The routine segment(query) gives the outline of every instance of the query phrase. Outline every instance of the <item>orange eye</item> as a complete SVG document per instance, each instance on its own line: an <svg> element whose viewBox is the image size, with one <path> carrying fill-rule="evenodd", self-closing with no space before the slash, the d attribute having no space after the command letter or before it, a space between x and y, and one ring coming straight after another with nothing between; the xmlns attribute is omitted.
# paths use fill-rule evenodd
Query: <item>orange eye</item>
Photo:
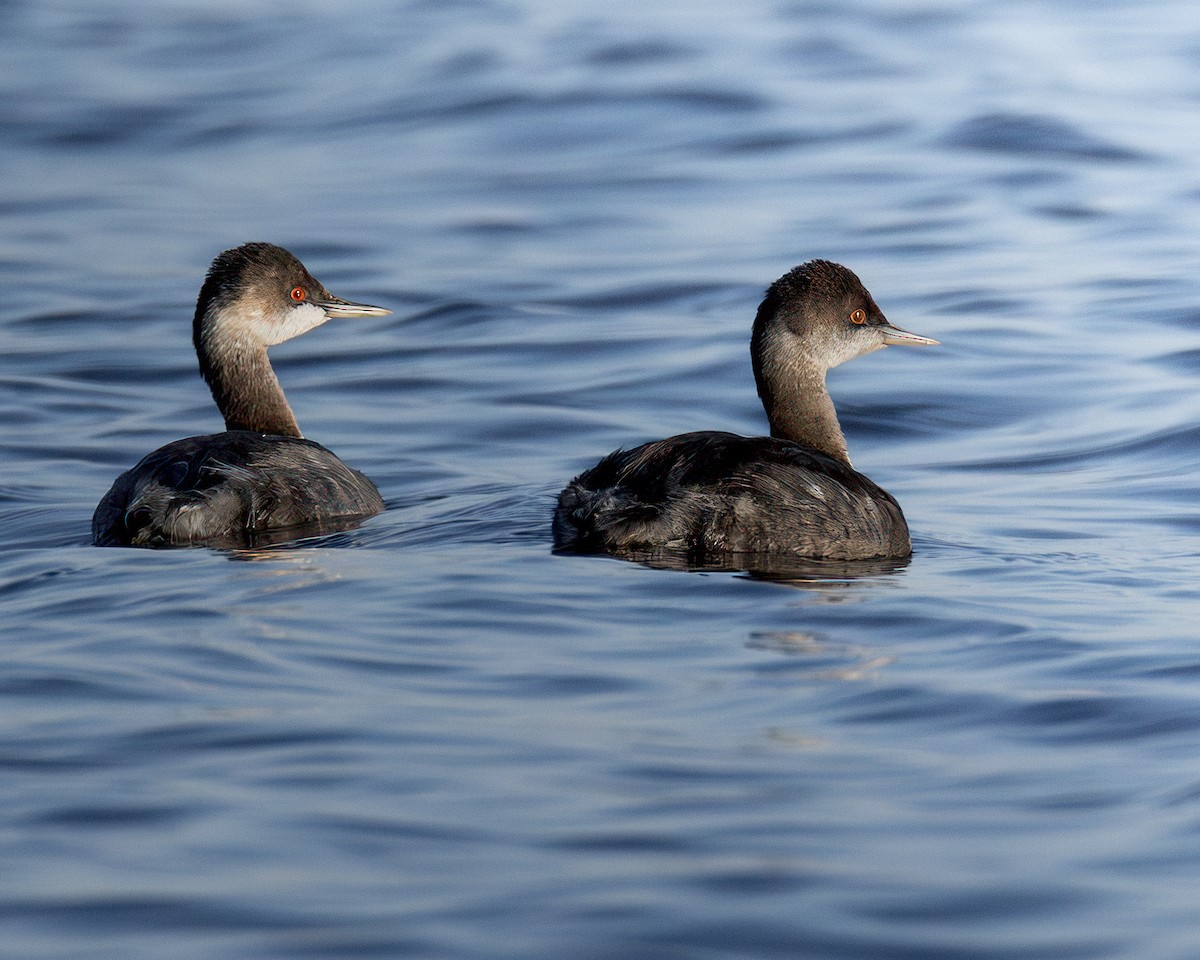
<svg viewBox="0 0 1200 960"><path fill-rule="evenodd" d="M851 322L857 325L861 325L865 323L866 319L866 314L864 310L860 309L856 309L852 313L849 318Z"/></svg>
<svg viewBox="0 0 1200 960"><path fill-rule="evenodd" d="M290 295L291 299L297 303L302 302L307 298L307 292L305 288L300 286L296 286L291 290Z"/></svg>

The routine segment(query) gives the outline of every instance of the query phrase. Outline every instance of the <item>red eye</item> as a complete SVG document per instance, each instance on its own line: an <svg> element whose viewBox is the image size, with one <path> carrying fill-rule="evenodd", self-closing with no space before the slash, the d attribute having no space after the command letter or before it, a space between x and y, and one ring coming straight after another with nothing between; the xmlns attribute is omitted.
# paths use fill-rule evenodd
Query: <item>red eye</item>
<svg viewBox="0 0 1200 960"><path fill-rule="evenodd" d="M866 319L866 314L864 310L860 309L855 309L850 316L851 322L857 325L861 325L865 323Z"/></svg>
<svg viewBox="0 0 1200 960"><path fill-rule="evenodd" d="M291 290L290 295L291 299L297 303L302 302L307 298L307 292L305 288L300 286L296 286Z"/></svg>

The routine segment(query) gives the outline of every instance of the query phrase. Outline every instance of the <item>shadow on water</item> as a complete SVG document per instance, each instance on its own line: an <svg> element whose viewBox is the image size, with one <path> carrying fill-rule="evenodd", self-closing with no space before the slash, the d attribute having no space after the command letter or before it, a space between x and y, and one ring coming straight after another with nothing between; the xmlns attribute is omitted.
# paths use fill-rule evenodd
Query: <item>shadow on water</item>
<svg viewBox="0 0 1200 960"><path fill-rule="evenodd" d="M610 554L600 553L589 554L566 550L553 551L559 556L611 556L616 559L632 562L653 569L695 573L739 573L751 579L773 582L801 588L812 586L824 587L839 582L852 582L893 575L903 570L909 565L911 558L883 558L855 561L814 559L761 553L731 553L718 556L703 555L684 549L674 550L660 548L652 550L626 550Z"/></svg>
<svg viewBox="0 0 1200 960"><path fill-rule="evenodd" d="M228 542L205 545L227 552L231 560L264 560L276 558L281 554L291 551L315 548L342 548L359 546L362 538L355 535L367 518L339 518L257 533L248 532L244 538L235 538Z"/></svg>

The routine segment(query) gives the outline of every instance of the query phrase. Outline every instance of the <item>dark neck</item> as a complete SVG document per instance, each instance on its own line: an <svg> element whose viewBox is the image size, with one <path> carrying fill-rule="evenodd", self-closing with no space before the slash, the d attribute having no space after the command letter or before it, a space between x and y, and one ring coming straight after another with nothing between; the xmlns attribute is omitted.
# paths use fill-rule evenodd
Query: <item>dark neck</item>
<svg viewBox="0 0 1200 960"><path fill-rule="evenodd" d="M833 403L825 384L825 370L789 348L790 338L786 340L777 332L756 328L753 346L754 371L758 388L770 425L771 436L785 439L825 454L850 466L847 447Z"/></svg>
<svg viewBox="0 0 1200 960"><path fill-rule="evenodd" d="M302 436L296 420L268 359L266 348L260 344L222 345L214 349L207 341L198 345L201 371L224 418L227 430L248 430L260 433L296 437Z"/></svg>
<svg viewBox="0 0 1200 960"><path fill-rule="evenodd" d="M787 390L774 392L769 401L763 397L772 435L824 453L850 466L847 447L832 400L826 388L822 371L806 371L789 385Z"/></svg>

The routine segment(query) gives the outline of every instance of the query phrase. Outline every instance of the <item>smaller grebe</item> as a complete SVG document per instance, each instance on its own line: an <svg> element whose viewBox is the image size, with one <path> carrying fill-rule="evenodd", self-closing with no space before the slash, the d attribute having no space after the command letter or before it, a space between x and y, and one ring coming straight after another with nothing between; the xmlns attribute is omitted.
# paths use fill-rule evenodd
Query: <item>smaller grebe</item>
<svg viewBox="0 0 1200 960"><path fill-rule="evenodd" d="M334 318L388 315L390 310L335 298L289 251L267 243L250 243L221 253L213 262L199 293L192 335L201 371L224 418L227 432L183 439L165 445L119 476L97 507L91 524L96 545L162 546L191 544L250 545L257 535L286 528L325 525L331 528L379 513L384 505L375 484L320 445L304 438L267 357L267 348L301 335Z"/></svg>

